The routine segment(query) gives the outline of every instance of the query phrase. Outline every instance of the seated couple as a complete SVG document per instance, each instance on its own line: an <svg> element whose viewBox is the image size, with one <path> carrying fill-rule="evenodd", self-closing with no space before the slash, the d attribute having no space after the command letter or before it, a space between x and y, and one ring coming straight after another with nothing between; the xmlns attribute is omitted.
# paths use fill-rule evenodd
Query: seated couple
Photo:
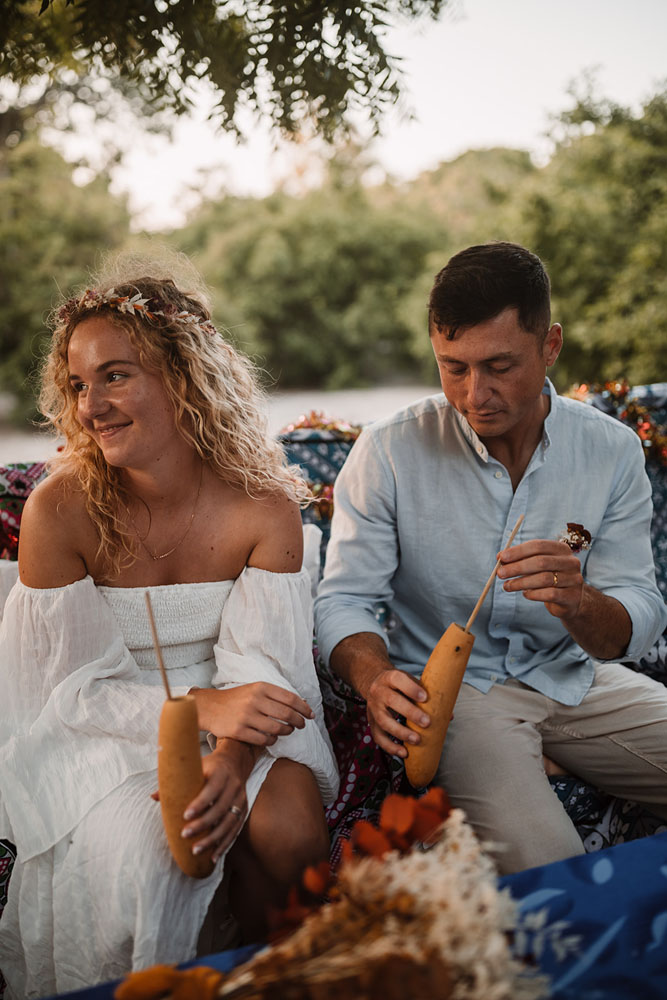
<svg viewBox="0 0 667 1000"><path fill-rule="evenodd" d="M265 430L262 399L249 363L214 329L199 280L130 259L116 263L55 313L52 346L43 371L41 407L67 444L25 506L19 553L20 579L8 599L0 637L5 738L0 753L0 834L19 846L0 931L0 963L12 996L38 996L107 980L154 963L193 957L206 914L215 911L224 892L246 940L262 937L267 904L279 904L305 865L328 856L323 805L336 795L337 775L311 656L311 589L302 561L303 535L299 511L309 492ZM381 747L402 757L417 736L401 720L427 725L418 676L434 644L451 620L465 620L500 549L500 577L475 628L477 637L438 775L483 838L498 844L498 868L507 871L579 852L582 844L545 778L541 753L605 788L642 799L667 816L667 697L663 688L620 667L618 658L639 656L665 626L665 609L655 585L649 540L650 492L634 433L588 408L559 398L544 375L561 350L561 328L549 320L549 282L538 259L518 246L498 243L462 252L439 274L431 297L429 331L446 396L434 396L363 432L336 484L336 514L317 609L319 643L334 669L366 697L373 734ZM199 882L182 874L169 856L155 799L157 725L164 697L142 596L149 589L173 693L194 692L201 729L206 784L184 814L183 836L215 851L215 873ZM557 537L570 520L586 525L591 548L576 555ZM384 599L399 623L388 637L379 630L372 609ZM502 549L518 513L526 515L517 545Z"/></svg>

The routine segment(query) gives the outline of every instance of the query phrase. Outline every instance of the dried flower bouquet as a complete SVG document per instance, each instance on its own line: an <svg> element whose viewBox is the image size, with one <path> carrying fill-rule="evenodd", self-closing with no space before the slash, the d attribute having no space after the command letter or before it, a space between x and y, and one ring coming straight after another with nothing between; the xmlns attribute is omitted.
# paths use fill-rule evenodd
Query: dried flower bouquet
<svg viewBox="0 0 667 1000"><path fill-rule="evenodd" d="M312 896L327 893L328 902L305 906L294 891L284 918L299 927L228 974L210 978L204 986L200 969L181 973L163 966L130 976L116 993L117 1000L137 1000L155 996L223 998L227 1000L416 1000L538 1000L549 995L547 979L513 956L509 941L518 928L516 908L508 890L498 890L495 871L460 810L449 810L444 792L434 788L421 799L388 796L383 806L378 829L363 821L356 825L336 877L330 874L326 865L306 870L304 884ZM162 993L142 991L140 980L161 969ZM167 985L169 971L173 977L172 987ZM191 992L186 979L191 975Z"/></svg>

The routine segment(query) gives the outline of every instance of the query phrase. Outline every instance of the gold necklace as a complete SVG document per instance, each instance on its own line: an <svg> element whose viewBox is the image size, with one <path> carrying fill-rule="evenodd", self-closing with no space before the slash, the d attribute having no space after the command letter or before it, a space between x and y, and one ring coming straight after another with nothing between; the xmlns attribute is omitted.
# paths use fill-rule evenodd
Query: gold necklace
<svg viewBox="0 0 667 1000"><path fill-rule="evenodd" d="M146 544L144 540L150 530L152 519L150 507L143 501L148 511L149 517L149 527L146 536L142 537L127 505L126 510L139 542L153 561L159 561L171 555L183 542L191 529L194 519L201 491L203 476L203 460L200 464L200 476L198 488L190 518L186 528L183 534L174 546L164 553L159 554L152 552Z"/></svg>

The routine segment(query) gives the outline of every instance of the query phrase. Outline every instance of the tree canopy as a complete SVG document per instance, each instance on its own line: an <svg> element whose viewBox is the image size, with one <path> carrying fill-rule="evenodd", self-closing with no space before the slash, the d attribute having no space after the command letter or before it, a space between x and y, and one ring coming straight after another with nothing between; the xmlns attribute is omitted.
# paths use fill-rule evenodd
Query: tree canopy
<svg viewBox="0 0 667 1000"><path fill-rule="evenodd" d="M603 101L583 100L566 121L571 127L548 165L534 175L521 191L517 227L520 238L546 261L553 279L555 317L564 323L567 349L559 363L563 377L585 381L625 377L634 383L667 379L665 331L667 320L667 88L650 99L638 114Z"/></svg>
<svg viewBox="0 0 667 1000"><path fill-rule="evenodd" d="M297 197L282 190L266 198L214 198L200 206L185 227L161 238L193 256L212 290L216 322L267 371L273 385L334 388L420 379L436 384L436 371L428 340L426 304L434 276L453 253L472 243L501 239L517 241L536 251L547 264L553 287L553 318L564 325L565 346L553 373L557 386L626 378L636 384L667 379L663 334L667 324L667 89L654 95L638 112L588 100L567 113L552 160L538 168L525 152L509 149L472 150L406 183L363 184L368 161L351 150L332 159L322 187ZM29 411L34 396L29 378L43 341L44 320L58 293L82 282L99 251L123 246L131 240L125 203L111 196L105 174L83 188L72 182L72 167L28 130L23 140L0 151L0 386L20 399L19 414Z"/></svg>
<svg viewBox="0 0 667 1000"><path fill-rule="evenodd" d="M281 387L310 385L332 388L390 382L421 369L400 305L423 269L426 255L443 243L444 227L432 225L425 211L377 208L359 182L340 186L331 178L324 187L298 199L279 193L265 200L214 203L175 237L181 248L193 254L216 294L216 314L240 346L255 357Z"/></svg>
<svg viewBox="0 0 667 1000"><path fill-rule="evenodd" d="M106 177L101 176L83 189L72 182L72 168L53 150L43 146L33 137L7 151L0 161L0 385L17 398L16 419L34 415L35 388L32 377L46 341L45 319L58 297L59 289L66 290L85 281L87 269L93 266L101 249L121 246L129 237L129 216L124 204L108 194Z"/></svg>
<svg viewBox="0 0 667 1000"><path fill-rule="evenodd" d="M395 103L400 91L399 63L385 48L385 28L397 19L439 14L451 0L389 0L359 3L315 0L114 0L16 0L4 6L0 37L0 75L22 85L40 76L59 81L66 70L80 76L113 77L131 86L135 99L143 100L147 112L166 109L179 113L191 106L194 85L203 80L212 85L217 99L215 113L222 127L242 131L239 115L245 108L266 117L285 134L307 129L331 139L347 127L350 113L363 108L376 129L388 105Z"/></svg>

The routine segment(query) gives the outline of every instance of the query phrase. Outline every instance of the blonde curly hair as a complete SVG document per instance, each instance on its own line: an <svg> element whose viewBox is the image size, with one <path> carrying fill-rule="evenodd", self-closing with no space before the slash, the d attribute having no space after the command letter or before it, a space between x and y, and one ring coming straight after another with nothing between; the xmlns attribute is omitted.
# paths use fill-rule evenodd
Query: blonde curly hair
<svg viewBox="0 0 667 1000"><path fill-rule="evenodd" d="M130 498L118 469L107 464L98 446L84 429L77 418L77 395L69 381L68 344L76 326L91 315L101 315L126 331L146 370L159 373L174 409L180 434L225 482L243 489L252 498L281 493L304 506L313 498L297 467L288 466L282 448L267 432L266 398L253 363L215 330L211 323L208 294L199 274L184 255L162 251L157 259L131 251L107 257L86 291L62 304L51 313L52 342L41 371L40 411L65 441L64 448L48 467L71 477L84 493L86 509L99 534L98 554L114 575L136 558L136 543L118 516L119 504L127 504ZM131 308L130 300L148 304Z"/></svg>

